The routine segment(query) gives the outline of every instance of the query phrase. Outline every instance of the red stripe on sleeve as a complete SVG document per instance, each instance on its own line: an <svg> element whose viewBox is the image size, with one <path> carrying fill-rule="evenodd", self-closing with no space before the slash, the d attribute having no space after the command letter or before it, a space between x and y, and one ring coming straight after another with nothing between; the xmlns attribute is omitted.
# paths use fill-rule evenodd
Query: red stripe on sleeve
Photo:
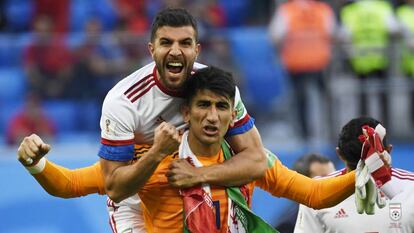
<svg viewBox="0 0 414 233"><path fill-rule="evenodd" d="M247 115L242 119L236 122L235 123L232 128L236 128L244 124L250 120L250 118L249 114L245 114Z"/></svg>
<svg viewBox="0 0 414 233"><path fill-rule="evenodd" d="M130 145L135 143L134 139L126 140L110 140L102 138L101 139L101 143L105 145L114 146L119 146Z"/></svg>

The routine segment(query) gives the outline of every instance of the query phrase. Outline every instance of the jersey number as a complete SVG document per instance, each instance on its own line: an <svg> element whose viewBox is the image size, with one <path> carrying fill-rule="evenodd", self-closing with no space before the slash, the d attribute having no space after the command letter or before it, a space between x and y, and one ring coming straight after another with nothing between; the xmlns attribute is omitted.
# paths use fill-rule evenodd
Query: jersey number
<svg viewBox="0 0 414 233"><path fill-rule="evenodd" d="M220 213L220 202L218 201L213 201L213 205L215 209L216 217L216 228L219 229L221 228Z"/></svg>

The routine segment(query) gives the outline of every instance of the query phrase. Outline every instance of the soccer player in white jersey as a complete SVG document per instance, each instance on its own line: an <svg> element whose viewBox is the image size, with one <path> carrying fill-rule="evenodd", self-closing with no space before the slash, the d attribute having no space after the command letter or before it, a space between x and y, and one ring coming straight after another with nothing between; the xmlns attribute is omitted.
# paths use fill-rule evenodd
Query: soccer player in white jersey
<svg viewBox="0 0 414 233"><path fill-rule="evenodd" d="M155 154L168 154L178 148L179 139L174 133L174 128L183 129L185 124L178 110L181 100L182 85L191 72L202 66L194 63L200 50L197 38L197 26L193 17L183 9L166 9L157 14L152 26L151 41L148 47L155 62L144 67L122 80L108 93L102 109L101 126L102 146L99 152L100 162L78 170L68 170L50 162L43 158L50 148L35 136L25 138L18 151L18 160L26 166L43 188L53 195L61 197L77 197L93 193L107 194L114 200L108 200L113 232L143 232L143 219L125 217L128 212L139 212L139 199L136 193L146 182L156 167ZM236 89L235 103L236 115L234 126L227 132L226 139L237 154L222 164L215 165L194 169L186 173L189 163L183 160L178 160L172 163L168 176L169 183L178 188L185 188L204 183L222 186L240 186L262 177L267 169L266 156L261 140L252 118L248 115ZM153 145L145 152L146 156L137 157L135 163L130 163L134 158L134 144L149 143ZM171 123L173 127L165 127L161 137L156 135L152 138L155 128L164 121ZM206 127L207 131L214 130Z"/></svg>
<svg viewBox="0 0 414 233"><path fill-rule="evenodd" d="M392 179L396 181L398 185L404 188L402 192L387 202L386 206L382 209L376 208L375 215L358 214L356 210L354 195L353 195L334 207L319 210L315 210L302 205L300 205L294 233L366 233L370 232L387 233L410 233L414 232L414 198L411 197L414 195L414 173L396 168L392 168ZM338 156L344 161L346 168L335 172L329 176L339 176L355 169L361 154L362 143L358 140L358 136L362 134L362 126L367 125L374 128L381 122L369 117L360 117L352 120L345 125L342 130L339 137L337 151ZM387 150L392 149L388 144ZM386 145L386 139L382 142Z"/></svg>
<svg viewBox="0 0 414 233"><path fill-rule="evenodd" d="M99 152L100 163L90 167L83 168L82 172L92 175L97 174L96 168L100 166L104 175L105 189L108 196L118 203L108 200L109 205L117 216L111 216L111 219L123 221L123 217L119 210L126 206L130 211L133 205L135 209L140 202L136 192L146 181L155 168L152 154L167 153L178 149L179 139L169 148L164 145L165 138L153 138L155 128L164 121L168 122L180 130L186 127L179 111L180 104L183 100L180 96L183 83L193 70L204 66L194 62L200 51L196 21L185 9L167 9L158 13L153 22L151 33L151 40L148 47L154 61L133 73L121 81L108 93L103 104L101 120L101 148ZM240 98L239 91L236 89L235 104L237 115L234 126L227 132L226 139L237 154L225 163L201 168L189 177L184 177L179 173L180 169L175 169L169 176L170 184L180 188L193 186L204 182L216 185L234 186L248 183L263 176L267 168L266 157L260 137L254 123L254 119L249 116ZM18 157L19 161L24 165L30 167L32 173L40 173L49 166L55 166L42 157L47 153L48 148L40 147L36 140L28 140L22 143L28 143L32 149L24 152L20 151ZM136 143L146 143L153 144L145 156L132 165L131 161L134 157L134 147ZM102 191L89 188L79 192L62 194L63 191L57 190L56 196L74 197ZM88 180L88 187L95 187L94 182L98 182L99 178ZM185 165L182 161L178 161L172 165L178 168ZM52 179L45 174L42 178L36 178L43 185L41 181ZM118 221L118 233L130 226L122 227Z"/></svg>

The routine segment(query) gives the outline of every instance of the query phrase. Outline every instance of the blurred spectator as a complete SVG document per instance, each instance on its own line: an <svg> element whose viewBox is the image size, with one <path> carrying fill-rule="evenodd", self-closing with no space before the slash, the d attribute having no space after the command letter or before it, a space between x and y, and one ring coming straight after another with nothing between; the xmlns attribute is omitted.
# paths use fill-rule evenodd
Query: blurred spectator
<svg viewBox="0 0 414 233"><path fill-rule="evenodd" d="M268 22L269 18L271 18L273 14L273 9L275 9L276 4L281 1L275 0L262 0L258 1L248 0L243 0L246 2L247 6L248 14L246 14L247 22L248 25L258 25L258 26L262 25L266 25Z"/></svg>
<svg viewBox="0 0 414 233"><path fill-rule="evenodd" d="M123 60L121 65L117 67L120 77L124 77L128 75L146 62L148 57L147 45L147 41L143 35L139 35L135 34L127 29L124 25L119 25L113 33L114 37L114 43L118 48Z"/></svg>
<svg viewBox="0 0 414 233"><path fill-rule="evenodd" d="M160 9L169 8L167 7L174 8L184 8L189 9L184 6L188 6L191 2L188 0L152 0L146 2L147 8L148 16L150 19L154 19L155 16Z"/></svg>
<svg viewBox="0 0 414 233"><path fill-rule="evenodd" d="M402 73L412 82L414 78L414 0L406 0L406 4L399 6L396 11L398 19L401 24L403 33L402 59L401 64ZM414 123L414 90L412 87L410 90L410 97L411 119L410 117L411 123Z"/></svg>
<svg viewBox="0 0 414 233"><path fill-rule="evenodd" d="M12 118L8 124L8 127L6 135L6 140L9 145L13 145L17 143L21 142L24 137L34 133L38 134L40 137L44 138L48 141L52 140L56 134L55 124L44 112L41 105L41 99L35 93L30 93L26 96L26 100L22 110L12 117Z"/></svg>
<svg viewBox="0 0 414 233"><path fill-rule="evenodd" d="M331 56L331 43L332 37L335 27L335 19L331 7L325 3L312 0L291 0L280 5L270 23L269 29L272 39L279 51L282 62L289 74L295 97L297 109L297 114L301 127L298 131L302 132L303 139L308 139L310 135L309 116L314 107L310 105L308 97L311 89L316 89L320 96L318 101L322 106L320 115L324 116L324 110L325 106L321 103L325 101L326 90L323 73L328 66Z"/></svg>
<svg viewBox="0 0 414 233"><path fill-rule="evenodd" d="M227 37L219 33L212 33L207 35L201 43L203 46L203 51L200 55L199 61L204 64L217 66L220 67L224 67L233 74L233 78L234 77L239 88L243 89L243 80L242 75L239 68L237 64L234 60L231 50L228 39Z"/></svg>
<svg viewBox="0 0 414 233"><path fill-rule="evenodd" d="M388 1L380 0L359 0L344 6L341 10L341 17L342 24L341 33L346 45L350 45L344 49L348 54L349 59L352 70L360 81L359 87L360 95L360 115L378 115L372 113L373 109L373 105L369 103L371 96L378 97L368 92L368 89L377 86L386 87L386 80L389 63L389 50L391 36L397 33L399 29L398 24L393 14L393 10L392 6ZM386 90L379 90L380 114L382 113L382 117L378 117L387 125L388 119L388 102Z"/></svg>
<svg viewBox="0 0 414 233"><path fill-rule="evenodd" d="M319 154L312 153L303 156L298 159L294 164L292 169L299 173L312 178L320 176L326 176L335 171L335 167L333 163L330 159ZM287 208L288 209L287 213L283 217L283 218L280 222L276 227L280 232L287 233L293 233L294 231L297 216L299 207L299 206L296 202Z"/></svg>
<svg viewBox="0 0 414 233"><path fill-rule="evenodd" d="M191 1L191 4L187 7L192 14L196 17L199 22L200 27L207 29L218 28L224 28L227 24L227 18L226 13L222 6L219 4L218 0L206 0L200 1Z"/></svg>
<svg viewBox="0 0 414 233"><path fill-rule="evenodd" d="M325 176L335 171L335 168L333 162L328 158L321 155L315 153L311 153L303 156L298 159L294 164L292 169L298 172L299 173L311 178L313 178L319 176Z"/></svg>
<svg viewBox="0 0 414 233"><path fill-rule="evenodd" d="M146 32L149 28L150 22L147 16L146 9L146 2L148 1L142 0L114 0L114 5L119 18L119 23L125 25L127 30L133 33L142 34Z"/></svg>
<svg viewBox="0 0 414 233"><path fill-rule="evenodd" d="M6 19L5 0L0 0L0 31L2 31L6 28L7 24Z"/></svg>
<svg viewBox="0 0 414 233"><path fill-rule="evenodd" d="M24 67L28 77L29 89L38 95L45 98L59 98L66 97L66 88L71 78L72 63L71 59L71 55L67 47L63 38L57 36L52 33L53 23L47 16L42 16L37 18L34 24L34 31L33 40L29 46L25 48L24 61Z"/></svg>
<svg viewBox="0 0 414 233"><path fill-rule="evenodd" d="M34 19L36 19L43 16L47 16L52 21L54 26L52 30L54 32L60 33L64 33L68 31L69 25L70 0L34 0Z"/></svg>
<svg viewBox="0 0 414 233"><path fill-rule="evenodd" d="M118 48L107 40L103 41L102 27L101 22L96 18L87 21L84 29L85 37L81 44L75 49L73 54L74 62L73 80L70 84L68 91L69 96L75 99L94 100L98 102L102 102L104 97L111 87L118 81L120 76L118 73L119 68L122 64L121 63L120 52Z"/></svg>

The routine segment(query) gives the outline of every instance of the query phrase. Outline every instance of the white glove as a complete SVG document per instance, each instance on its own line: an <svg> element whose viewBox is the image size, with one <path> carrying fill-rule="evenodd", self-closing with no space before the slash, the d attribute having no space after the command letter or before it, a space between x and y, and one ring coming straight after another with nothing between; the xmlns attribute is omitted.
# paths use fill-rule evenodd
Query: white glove
<svg viewBox="0 0 414 233"><path fill-rule="evenodd" d="M365 214L371 215L375 214L375 204L377 204L379 208L383 208L385 205L385 201L379 192L381 192L376 188L375 182L367 168L361 159L358 163L356 170L355 194L355 201L357 212L360 214L367 213Z"/></svg>

